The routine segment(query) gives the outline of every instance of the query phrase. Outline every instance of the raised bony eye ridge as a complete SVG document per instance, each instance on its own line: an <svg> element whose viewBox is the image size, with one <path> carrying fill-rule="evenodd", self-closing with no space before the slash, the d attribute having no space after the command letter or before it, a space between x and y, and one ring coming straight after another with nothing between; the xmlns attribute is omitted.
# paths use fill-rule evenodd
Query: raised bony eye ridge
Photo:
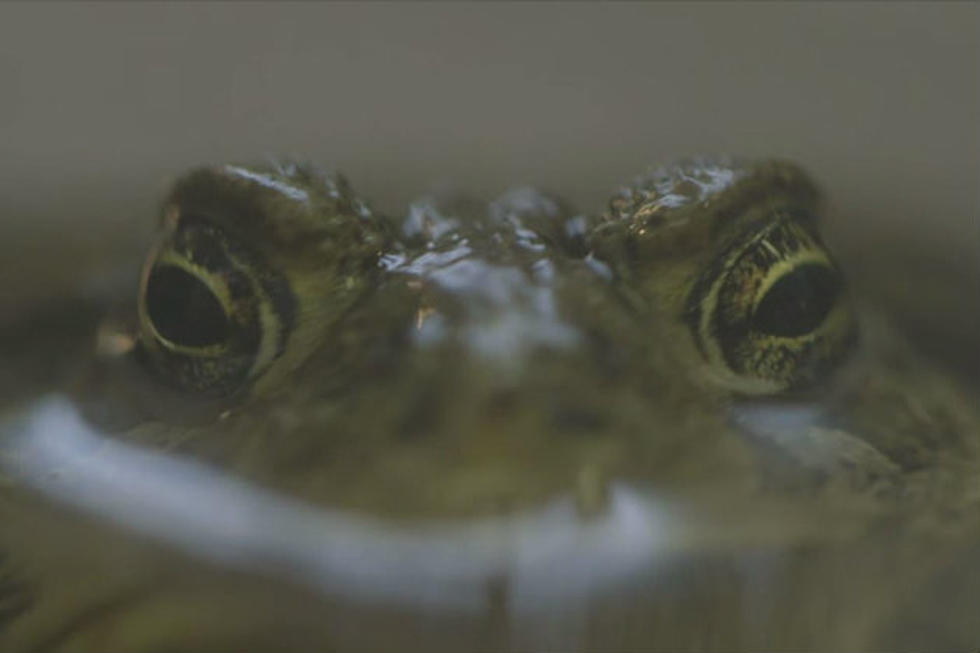
<svg viewBox="0 0 980 653"><path fill-rule="evenodd" d="M591 254L611 267L622 295L649 319L674 320L682 327L681 338L692 346L692 370L738 393L769 394L805 387L821 379L840 360L854 338L853 323L838 268L820 240L816 229L820 194L803 170L790 162L774 160L754 161L727 158L687 160L641 177L616 195L587 238Z"/></svg>
<svg viewBox="0 0 980 653"><path fill-rule="evenodd" d="M764 227L750 230L739 238L727 253L693 285L688 298L687 314L691 330L700 350L713 369L713 376L738 391L750 394L771 393L804 386L817 380L841 358L851 339L853 327L838 268L809 226L798 219L776 216Z"/></svg>
<svg viewBox="0 0 980 653"><path fill-rule="evenodd" d="M177 181L164 204L160 235L145 262L138 301L140 326L137 353L157 378L188 393L211 397L264 393L277 387L280 380L319 348L331 329L361 295L374 286L378 259L390 237L385 221L377 219L342 177L328 175L306 165L278 165L258 167L219 165L191 170Z"/></svg>
<svg viewBox="0 0 980 653"><path fill-rule="evenodd" d="M291 325L292 311L277 310L259 276L272 274L255 254L247 254L240 244L230 242L227 234L204 221L195 219L176 223L173 230L148 257L142 278L139 305L142 349L160 375L171 385L211 396L228 395L270 363L285 344L283 334Z"/></svg>

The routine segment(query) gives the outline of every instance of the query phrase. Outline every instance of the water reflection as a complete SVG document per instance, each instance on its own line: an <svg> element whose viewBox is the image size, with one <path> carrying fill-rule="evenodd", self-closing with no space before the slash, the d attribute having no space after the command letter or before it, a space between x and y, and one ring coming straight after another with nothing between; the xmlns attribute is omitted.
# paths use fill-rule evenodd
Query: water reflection
<svg viewBox="0 0 980 653"><path fill-rule="evenodd" d="M837 504L828 512L799 497L773 506L758 498L749 506L735 502L703 516L680 498L621 483L613 484L605 511L585 518L570 496L512 516L449 521L401 522L313 506L264 489L204 464L106 437L88 425L65 397L48 395L0 426L0 473L54 501L184 552L204 565L186 565L166 556L159 562L125 553L114 542L65 529L68 541L53 543L44 539L66 535L31 521L32 506L5 514L27 544L56 551L55 580L69 571L83 581L72 590L72 577L44 589L44 595L74 594L87 607L132 572L145 579L159 607L189 630L161 633L138 619L145 605L123 592L124 609L110 608L107 642L175 643L176 648L229 650L213 643L266 641L298 650L320 649L325 640L347 649L530 650L552 647L570 650L674 650L696 644L702 649L781 648L914 649L927 643L959 648L979 635L971 609L980 598L980 562L973 528L946 533L906 530L913 521L873 520L858 506ZM747 405L737 417L742 426L761 432L802 429L820 416L810 405ZM208 570L223 568L311 589L324 601L297 600L281 583L246 584ZM134 613L138 630L124 629ZM69 648L88 649L71 638Z"/></svg>
<svg viewBox="0 0 980 653"><path fill-rule="evenodd" d="M685 528L671 503L622 483L611 486L608 509L599 516L584 519L570 496L520 514L464 521L398 524L302 503L235 478L203 464L107 438L83 422L69 400L52 395L36 402L5 435L4 472L51 498L161 540L207 560L246 569L270 568L325 592L352 599L375 600L456 611L474 612L485 608L487 586L490 581L507 583L509 604L516 614L576 603L640 573L655 570L659 561L683 544Z"/></svg>

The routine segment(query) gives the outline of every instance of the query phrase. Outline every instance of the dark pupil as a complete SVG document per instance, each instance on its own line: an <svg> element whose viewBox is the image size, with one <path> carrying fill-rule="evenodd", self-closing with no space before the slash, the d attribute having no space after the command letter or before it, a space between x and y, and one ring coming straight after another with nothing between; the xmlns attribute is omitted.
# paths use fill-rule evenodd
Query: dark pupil
<svg viewBox="0 0 980 653"><path fill-rule="evenodd" d="M158 333L172 343L182 346L197 347L223 343L228 337L228 322L224 312L217 299L199 279L181 268L165 265L153 268L147 285L145 301L148 314Z"/></svg>
<svg viewBox="0 0 980 653"><path fill-rule="evenodd" d="M840 291L840 279L833 269L821 264L806 264L798 267L782 277L770 288L756 308L752 322L755 330L767 334L786 337L803 335L810 332L821 323L834 304Z"/></svg>

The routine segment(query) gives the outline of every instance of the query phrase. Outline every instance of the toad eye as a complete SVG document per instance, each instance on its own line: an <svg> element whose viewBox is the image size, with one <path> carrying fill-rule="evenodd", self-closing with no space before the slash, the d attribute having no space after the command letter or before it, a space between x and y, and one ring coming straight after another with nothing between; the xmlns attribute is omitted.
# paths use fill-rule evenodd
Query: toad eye
<svg viewBox="0 0 980 653"><path fill-rule="evenodd" d="M225 308L204 281L193 273L173 265L164 264L154 266L147 281L145 299L147 316L158 336L177 347L192 348L219 345L227 340L229 333L229 325Z"/></svg>
<svg viewBox="0 0 980 653"><path fill-rule="evenodd" d="M835 269L824 263L803 263L782 274L763 295L753 311L752 328L760 333L781 337L801 337L817 329L835 304L841 292L840 278Z"/></svg>
<svg viewBox="0 0 980 653"><path fill-rule="evenodd" d="M687 301L688 320L700 349L719 377L739 391L749 393L767 393L805 386L819 379L837 363L848 349L855 336L852 318L844 297L842 280L836 265L804 220L786 216L752 228L736 238L694 285Z"/></svg>
<svg viewBox="0 0 980 653"><path fill-rule="evenodd" d="M267 167L218 166L195 169L178 179L165 201L161 232L143 267L137 301L139 333L133 355L159 381L188 394L214 398L255 396L276 390L292 371L328 342L331 330L362 295L374 287L379 270L378 260L388 238L386 222L376 219L366 204L353 193L343 176L323 174L310 166L288 163L273 163Z"/></svg>
<svg viewBox="0 0 980 653"><path fill-rule="evenodd" d="M261 372L282 353L293 318L293 301L287 283L259 257L216 226L201 218L189 216L180 220L173 232L148 257L142 278L139 299L140 342L142 355L157 375L171 385L207 396L224 396L232 393Z"/></svg>

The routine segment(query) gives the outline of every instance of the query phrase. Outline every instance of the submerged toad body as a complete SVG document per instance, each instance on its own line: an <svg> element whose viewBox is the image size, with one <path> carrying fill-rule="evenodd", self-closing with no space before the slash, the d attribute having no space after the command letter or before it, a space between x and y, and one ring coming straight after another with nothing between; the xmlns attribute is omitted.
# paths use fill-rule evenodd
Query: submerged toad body
<svg viewBox="0 0 980 653"><path fill-rule="evenodd" d="M816 234L816 191L802 172L792 164L703 161L669 167L640 179L613 199L606 214L593 218L570 213L559 201L531 190L512 191L487 207L462 199L432 197L414 204L404 220L375 215L341 180L290 165L257 170L227 166L194 171L177 183L163 210L161 233L145 264L138 300L139 326L129 386L150 385L141 403L156 419L127 436L172 448L320 504L400 516L504 512L574 490L585 504L599 503L608 479L643 479L664 485L752 488L760 479L759 443L734 434L729 407L733 397L797 396L818 391L829 397L828 407L797 445L775 433L777 455L822 476L847 467L860 483L921 467L942 452L921 436L952 419L953 448L969 445L957 402L928 405L936 388L917 387L919 412L905 400L911 389L896 371L881 381L864 364L843 392L827 395L827 380L854 351L857 329L838 269ZM190 425L172 425L186 400L205 408Z"/></svg>
<svg viewBox="0 0 980 653"><path fill-rule="evenodd" d="M261 480L324 503L388 512L475 512L506 509L576 487L576 478L691 474L737 472L741 454L720 437L721 399L709 377L730 381L736 390L774 392L811 382L845 353L853 333L838 274L813 232L813 190L794 167L770 164L752 168L716 167L678 168L615 199L610 213L597 221L568 214L557 201L529 190L513 192L486 208L459 200L418 202L401 223L374 215L341 183L294 167L260 172L230 166L193 173L178 184L164 211L164 233L147 260L139 301L140 331L137 354L156 381L191 396L209 395L232 408L218 423L180 433L184 447ZM678 460L694 453L695 470Z"/></svg>
<svg viewBox="0 0 980 653"><path fill-rule="evenodd" d="M404 219L377 215L340 179L293 165L200 168L179 180L164 204L159 232L144 264L131 328L102 341L114 354L94 375L84 403L111 436L30 468L45 428L27 434L5 470L19 482L189 549L204 559L257 560L260 570L286 569L339 602L325 606L263 583L256 587L139 547L135 554L105 527L65 531L60 513L44 522L27 489L0 495L0 550L13 574L0 577L0 647L84 650L252 647L262 634L271 646L397 649L405 632L428 648L469 648L476 640L492 648L588 648L582 639L498 640L521 630L499 617L548 600L591 602L608 568L626 574L670 555L710 564L666 592L648 577L649 594L616 604L609 632L579 613L568 622L599 629L590 644L599 649L785 647L887 648L906 609L901 594L974 545L976 530L960 517L976 509L980 418L957 384L924 361L847 293L841 274L817 233L818 193L801 170L788 162L712 160L678 164L640 178L617 194L600 216L577 215L558 200L529 189L510 192L488 206L460 197L432 196L413 204ZM344 601L365 595L399 603L458 607L486 596L486 623L450 626L349 611ZM261 493L243 494L223 480L192 496L189 469L166 462L164 482L132 451L108 467L118 442L196 463ZM927 535L966 522L964 538L896 543L889 529L876 530L874 515L898 516ZM855 515L865 538L852 548L806 547L853 531ZM534 512L558 499L574 507L560 519ZM657 502L665 497L684 510L664 522ZM952 603L942 608L951 633L964 631ZM763 570L758 551L793 554ZM619 629L617 619L651 627Z"/></svg>

